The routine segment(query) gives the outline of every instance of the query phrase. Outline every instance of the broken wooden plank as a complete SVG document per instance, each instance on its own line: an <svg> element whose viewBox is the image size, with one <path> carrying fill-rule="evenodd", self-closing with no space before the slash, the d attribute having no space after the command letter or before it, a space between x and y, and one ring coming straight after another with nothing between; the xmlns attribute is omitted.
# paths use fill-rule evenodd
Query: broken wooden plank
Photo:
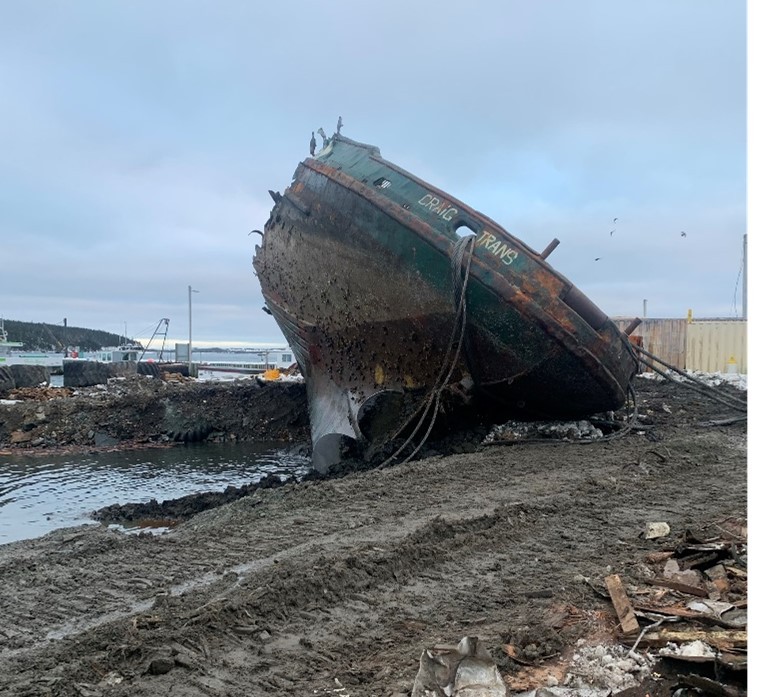
<svg viewBox="0 0 760 697"><path fill-rule="evenodd" d="M674 551L660 551L648 553L645 557L645 561L652 563L657 563L665 561L674 555Z"/></svg>
<svg viewBox="0 0 760 697"><path fill-rule="evenodd" d="M728 551L733 543L729 541L718 541L718 542L691 544L687 544L679 545L677 550L681 556L689 553L698 553Z"/></svg>
<svg viewBox="0 0 760 697"><path fill-rule="evenodd" d="M728 629L745 627L747 624L741 624L741 617L733 621L723 618L719 613L704 612L675 605L663 606L652 604L634 603L633 606L635 611L641 616L647 616L652 614L661 615L668 617L694 620L712 626L717 625ZM730 612L740 612L737 610L731 610Z"/></svg>
<svg viewBox="0 0 760 697"><path fill-rule="evenodd" d="M679 684L683 684L692 687L694 687L708 695L712 695L715 697L741 697L744 693L734 686L730 686L708 678L693 674L688 675L679 675Z"/></svg>
<svg viewBox="0 0 760 697"><path fill-rule="evenodd" d="M748 578L748 573L744 570L734 566L725 566L725 570L730 573L740 578Z"/></svg>
<svg viewBox="0 0 760 697"><path fill-rule="evenodd" d="M624 634L631 634L640 632L640 628L630 601L623 587L622 581L617 574L613 574L605 578L605 584L610 594L611 599L619 620L621 628Z"/></svg>
<svg viewBox="0 0 760 697"><path fill-rule="evenodd" d="M634 603L633 606L635 610L670 616L680 617L686 619L699 619L704 617L704 613L697 612L680 606L660 606L648 604Z"/></svg>
<svg viewBox="0 0 760 697"><path fill-rule="evenodd" d="M725 651L723 651L718 654L717 660L719 664L731 669L740 671L747 670L748 664L748 658L746 654L737 654Z"/></svg>
<svg viewBox="0 0 760 697"><path fill-rule="evenodd" d="M658 586L672 589L684 593L705 598L709 597L708 592L703 588L663 578L657 578L653 579L646 579L644 582L650 585Z"/></svg>
<svg viewBox="0 0 760 697"><path fill-rule="evenodd" d="M650 647L659 647L664 646L669 642L677 644L694 641L701 641L720 650L729 651L747 648L747 630L724 630L676 629L666 628L650 632L643 637L641 644Z"/></svg>
<svg viewBox="0 0 760 697"><path fill-rule="evenodd" d="M681 569L686 570L694 569L697 567L706 566L718 560L719 556L717 552L699 552L697 553L679 558L678 562Z"/></svg>

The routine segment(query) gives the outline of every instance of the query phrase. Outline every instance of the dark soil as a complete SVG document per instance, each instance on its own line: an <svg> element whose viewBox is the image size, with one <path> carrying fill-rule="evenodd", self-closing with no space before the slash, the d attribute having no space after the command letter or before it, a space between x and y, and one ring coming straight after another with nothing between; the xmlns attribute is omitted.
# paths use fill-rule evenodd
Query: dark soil
<svg viewBox="0 0 760 697"><path fill-rule="evenodd" d="M163 445L180 442L221 441L304 441L308 439L308 419L305 386L297 382L274 382L262 384L253 379L230 382L165 381L147 376L135 375L111 380L107 384L73 390L66 388L27 388L21 391L17 403L0 403L0 450L22 449L27 452L52 451L99 450L127 445L134 446Z"/></svg>
<svg viewBox="0 0 760 697"><path fill-rule="evenodd" d="M236 500L194 515L165 535L125 534L101 525L58 530L42 538L0 546L0 668L4 695L106 696L295 695L409 695L423 648L476 635L486 645L505 679L515 690L540 686L546 668L560 669L578 640L615 642L618 637L614 609L597 591L611 572L630 582L639 581L643 556L673 544L680 532L706 530L723 520L747 517L746 423L709 428L698 425L732 413L675 384L636 380L644 427L616 440L580 445L568 443L480 447L468 435L458 439L469 452L450 453L444 439L430 445L427 458L404 464L252 490ZM247 403L277 425L292 421L293 440L304 440L304 425L288 401L270 411L256 388ZM641 537L647 522L668 521L672 536L654 541ZM222 398L209 389L206 413L214 429L221 422ZM160 412L153 397L135 398L157 418L166 419L169 397ZM234 416L243 434L267 430L259 424L243 427L240 407ZM101 415L101 429L117 428L114 414ZM517 647L522 664L508 657L503 646ZM190 423L180 406L177 423ZM655 692L673 681L652 683ZM9 433L7 414L0 432Z"/></svg>

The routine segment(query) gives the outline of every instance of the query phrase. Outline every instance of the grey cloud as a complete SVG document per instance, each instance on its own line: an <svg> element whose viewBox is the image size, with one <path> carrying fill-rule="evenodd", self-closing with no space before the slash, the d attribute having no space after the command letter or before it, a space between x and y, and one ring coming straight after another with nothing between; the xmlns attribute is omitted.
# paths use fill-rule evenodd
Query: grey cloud
<svg viewBox="0 0 760 697"><path fill-rule="evenodd" d="M651 313L681 317L690 306L700 315L730 314L746 213L746 45L744 4L674 1L539 3L485 1L442 7L439 2L325 3L101 2L47 2L44 13L23 2L6 7L0 30L0 84L10 97L0 115L0 130L7 135L0 159L0 237L4 250L0 315L37 321L78 313L80 325L101 327L105 321L143 327L171 313L173 332L186 334L186 284L202 287L194 330L199 340L255 340L279 336L272 319L260 311L261 294L250 266L250 229L263 226L271 204L266 190L286 188L298 161L307 154L309 133L321 125L330 133L340 113L348 136L377 144L385 156L473 205L540 250L555 235L563 240L551 261L610 314L631 314L647 296ZM608 224L617 215L622 223L611 240ZM688 227L688 239L670 237Z"/></svg>

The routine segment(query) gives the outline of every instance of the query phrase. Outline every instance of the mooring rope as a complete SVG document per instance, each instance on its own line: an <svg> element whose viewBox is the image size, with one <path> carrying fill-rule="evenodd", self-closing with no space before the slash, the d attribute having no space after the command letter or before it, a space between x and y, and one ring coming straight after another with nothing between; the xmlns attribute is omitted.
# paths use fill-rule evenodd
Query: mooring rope
<svg viewBox="0 0 760 697"><path fill-rule="evenodd" d="M456 313L448 346L438 375L425 402L409 417L387 442L395 439L417 418L417 423L411 433L397 450L378 466L385 467L394 461L412 441L424 423L432 406L432 413L427 430L414 450L398 464L403 464L411 460L423 446L432 431L439 412L441 397L458 363L464 341L467 318L466 290L469 282L475 235L460 238L451 251L451 263ZM635 359L668 380L696 391L704 396L735 410L747 413L747 404L738 398L722 394L712 386L695 378L639 346L627 341L626 348ZM626 421L618 430L594 439L572 441L534 438L512 441L492 441L482 444L488 446L530 444L583 444L607 442L621 438L638 428L645 428L638 420L638 400L633 384L629 384L626 393ZM658 367L655 362L683 377L685 381L679 381ZM450 356L455 345L454 356Z"/></svg>
<svg viewBox="0 0 760 697"><path fill-rule="evenodd" d="M731 409L747 413L747 403L738 398L720 393L715 387L704 382L668 363L654 354L634 344L628 342L633 349L632 353L637 361L645 365L664 378L674 383L688 388ZM521 439L513 441L490 441L482 445L488 446L502 445L535 444L584 444L608 441L622 437L634 430L645 426L637 423L638 415L638 408L635 391L632 384L628 388L628 393L633 402L633 410L628 412L626 424L619 430L599 438L573 441L546 439ZM684 381L676 380L673 375L658 367L657 362L668 370L683 377ZM747 417L728 420L724 423L733 423ZM714 425L722 425L721 421Z"/></svg>
<svg viewBox="0 0 760 697"><path fill-rule="evenodd" d="M704 382L668 363L654 354L638 346L632 345L639 354L639 361L650 368L655 372L674 383L682 385L696 391L705 396L736 410L747 412L747 403L738 398L720 393L715 387ZM678 381L654 364L659 364L684 378L685 382ZM650 359L646 360L642 355Z"/></svg>
<svg viewBox="0 0 760 697"><path fill-rule="evenodd" d="M384 467L393 462L412 441L422 426L432 406L433 410L429 425L424 435L412 452L398 464L403 464L409 461L418 453L431 433L439 412L441 395L447 385L458 363L464 339L467 319L466 290L469 280L474 246L475 234L462 238L455 243L451 256L451 264L455 297L456 312L451 334L441 368L426 401L404 423L389 440L393 440L402 432L418 417L416 426L402 445L379 466ZM469 248L466 264L464 258L466 248ZM453 357L449 360L454 346L456 346Z"/></svg>

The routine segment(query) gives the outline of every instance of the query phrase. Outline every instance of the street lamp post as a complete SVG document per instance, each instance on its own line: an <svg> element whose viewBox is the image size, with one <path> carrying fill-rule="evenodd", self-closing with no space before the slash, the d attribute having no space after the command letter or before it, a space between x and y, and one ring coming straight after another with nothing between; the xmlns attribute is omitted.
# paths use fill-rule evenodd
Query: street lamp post
<svg viewBox="0 0 760 697"><path fill-rule="evenodd" d="M192 375L192 293L199 293L199 291L194 289L188 284L188 301L189 323L188 359L188 370L190 375Z"/></svg>
<svg viewBox="0 0 760 697"><path fill-rule="evenodd" d="M746 321L748 318L748 314L747 299L748 293L747 270L748 266L747 257L747 235L746 232L743 236L742 275L743 284L742 295L742 318Z"/></svg>

